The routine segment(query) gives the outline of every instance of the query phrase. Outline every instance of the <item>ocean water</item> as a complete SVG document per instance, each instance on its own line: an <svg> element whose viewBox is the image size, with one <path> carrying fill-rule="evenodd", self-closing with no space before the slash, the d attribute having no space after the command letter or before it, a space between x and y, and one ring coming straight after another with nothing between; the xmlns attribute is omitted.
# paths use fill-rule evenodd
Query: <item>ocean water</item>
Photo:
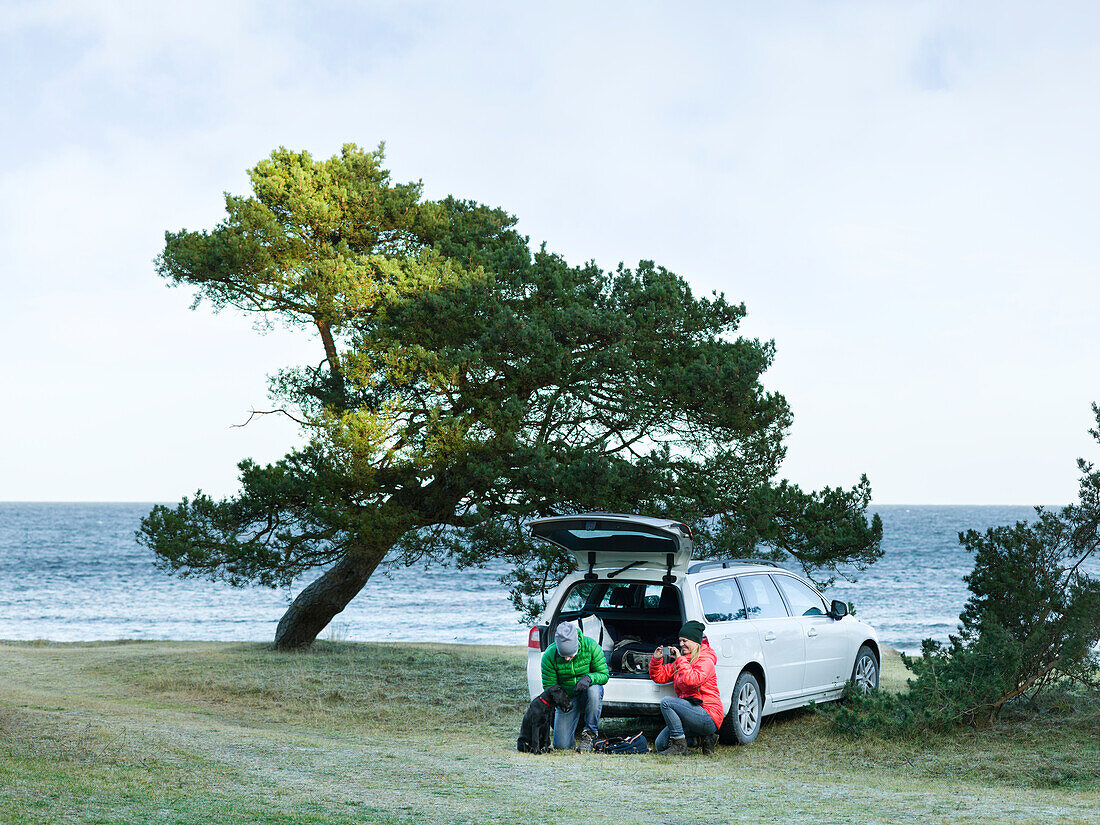
<svg viewBox="0 0 1100 825"><path fill-rule="evenodd" d="M0 639L69 641L121 639L232 640L271 640L280 617L294 595L314 577L309 575L286 590L238 589L201 579L179 578L155 569L151 553L134 542L134 532L151 504L51 503L0 503ZM962 578L972 567L972 558L958 545L957 532L1032 519L1032 507L966 506L880 506L872 509L884 519L884 557L854 582L840 581L825 595L854 603L859 617L875 625L883 641L901 650L916 651L925 637L943 641L954 630L968 592ZM503 644L525 644L526 630L499 580L507 568L499 565L465 571L435 566L379 572L320 637L354 641L419 641Z"/></svg>

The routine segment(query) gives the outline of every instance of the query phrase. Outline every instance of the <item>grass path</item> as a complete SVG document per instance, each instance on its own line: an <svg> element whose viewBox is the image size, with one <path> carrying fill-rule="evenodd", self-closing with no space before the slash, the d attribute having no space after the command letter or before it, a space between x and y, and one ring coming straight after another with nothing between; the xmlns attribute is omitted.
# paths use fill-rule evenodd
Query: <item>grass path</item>
<svg viewBox="0 0 1100 825"><path fill-rule="evenodd" d="M829 734L823 719L809 712L788 714L766 726L752 747L720 747L713 757L616 757L559 753L538 757L514 752L515 733L526 702L522 648L327 644L308 654L276 654L256 644L166 643L0 646L0 823L312 823L545 823L564 822L681 823L712 822L869 823L1100 822L1100 745L1095 727L1012 728L927 742L852 741ZM904 671L895 657L883 663L886 683L900 686ZM614 722L624 730L639 722Z"/></svg>

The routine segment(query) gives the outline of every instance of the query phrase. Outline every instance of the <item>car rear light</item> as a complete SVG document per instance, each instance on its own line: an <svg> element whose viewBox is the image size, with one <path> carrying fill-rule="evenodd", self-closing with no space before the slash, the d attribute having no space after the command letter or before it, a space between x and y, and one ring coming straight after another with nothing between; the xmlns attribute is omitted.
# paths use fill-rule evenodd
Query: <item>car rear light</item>
<svg viewBox="0 0 1100 825"><path fill-rule="evenodd" d="M533 626L529 632L528 647L541 650L540 631L539 626Z"/></svg>

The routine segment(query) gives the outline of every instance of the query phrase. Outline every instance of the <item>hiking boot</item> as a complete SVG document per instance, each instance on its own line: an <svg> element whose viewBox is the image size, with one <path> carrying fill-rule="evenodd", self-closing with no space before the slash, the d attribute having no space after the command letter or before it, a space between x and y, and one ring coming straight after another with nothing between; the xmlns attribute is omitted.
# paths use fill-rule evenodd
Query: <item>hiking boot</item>
<svg viewBox="0 0 1100 825"><path fill-rule="evenodd" d="M592 752L596 738L596 734L586 727L577 738L575 748L576 752Z"/></svg>
<svg viewBox="0 0 1100 825"><path fill-rule="evenodd" d="M668 748L662 752L671 756L686 755L688 751L686 736L678 738L670 738Z"/></svg>
<svg viewBox="0 0 1100 825"><path fill-rule="evenodd" d="M718 738L716 734L712 734L699 737L699 744L704 755L709 755L714 753Z"/></svg>

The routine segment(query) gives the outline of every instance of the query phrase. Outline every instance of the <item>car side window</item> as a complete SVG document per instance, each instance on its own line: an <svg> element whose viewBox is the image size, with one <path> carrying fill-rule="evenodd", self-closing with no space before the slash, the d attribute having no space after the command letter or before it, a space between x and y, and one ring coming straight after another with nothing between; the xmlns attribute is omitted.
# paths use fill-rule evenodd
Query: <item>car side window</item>
<svg viewBox="0 0 1100 825"><path fill-rule="evenodd" d="M782 591L795 616L816 616L825 615L827 611L823 600L817 593L800 581L789 576L773 576Z"/></svg>
<svg viewBox="0 0 1100 825"><path fill-rule="evenodd" d="M704 617L707 622L721 622L739 620L747 618L745 606L736 584L733 579L725 579L700 585L698 589Z"/></svg>
<svg viewBox="0 0 1100 825"><path fill-rule="evenodd" d="M774 618L784 617L788 615L780 594L770 576L766 574L741 576L737 580L743 596L749 619Z"/></svg>

